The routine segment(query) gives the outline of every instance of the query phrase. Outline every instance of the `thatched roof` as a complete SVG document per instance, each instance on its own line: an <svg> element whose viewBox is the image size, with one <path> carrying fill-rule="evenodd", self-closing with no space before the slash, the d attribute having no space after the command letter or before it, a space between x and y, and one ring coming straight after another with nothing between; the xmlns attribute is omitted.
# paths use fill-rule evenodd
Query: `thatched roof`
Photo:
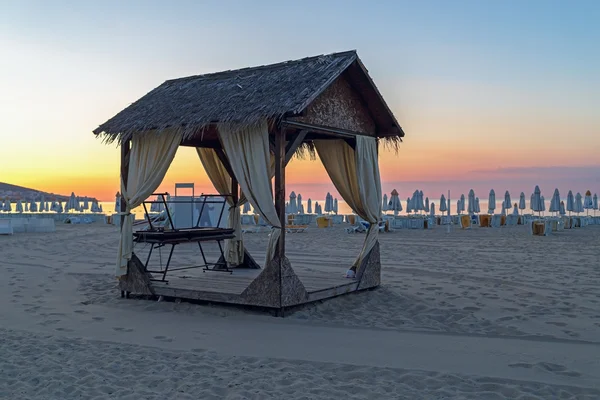
<svg viewBox="0 0 600 400"><path fill-rule="evenodd" d="M135 132L173 128L181 129L186 137L209 125L222 122L255 123L263 119L276 119L299 115L338 77L351 66L363 76L361 86L368 87L372 101L379 107L378 115L385 114L386 130L391 126L394 130L381 136L400 138L405 135L374 85L355 51L312 57L269 65L168 80L126 108L93 131L96 135L102 135L106 141L129 139Z"/></svg>

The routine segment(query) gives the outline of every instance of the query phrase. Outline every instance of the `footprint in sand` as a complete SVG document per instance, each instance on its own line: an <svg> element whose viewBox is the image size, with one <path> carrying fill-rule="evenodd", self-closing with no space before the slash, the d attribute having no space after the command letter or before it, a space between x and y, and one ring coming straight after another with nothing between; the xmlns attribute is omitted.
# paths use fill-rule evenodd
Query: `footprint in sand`
<svg viewBox="0 0 600 400"><path fill-rule="evenodd" d="M154 339L159 340L163 342L172 342L173 340L173 339L163 336L155 336Z"/></svg>
<svg viewBox="0 0 600 400"><path fill-rule="evenodd" d="M463 310L468 311L470 311L475 312L481 310L479 309L481 308L477 307L467 306L469 307L464 307Z"/></svg>
<svg viewBox="0 0 600 400"><path fill-rule="evenodd" d="M567 326L567 324L563 322L548 321L544 323L548 324L553 325L561 327L563 327Z"/></svg>
<svg viewBox="0 0 600 400"><path fill-rule="evenodd" d="M500 322L509 321L513 319L513 317L509 316L505 316L507 317L502 317L497 319L497 321L502 321Z"/></svg>
<svg viewBox="0 0 600 400"><path fill-rule="evenodd" d="M46 326L58 323L61 321L59 320L47 320L40 322L38 325Z"/></svg>
<svg viewBox="0 0 600 400"><path fill-rule="evenodd" d="M79 314L88 314L88 312L84 310L75 310L72 312Z"/></svg>
<svg viewBox="0 0 600 400"><path fill-rule="evenodd" d="M548 372L566 376L575 377L581 376L581 374L575 371L570 371L564 366L559 364L544 362L540 362L535 364L525 363L517 363L509 364L509 367L516 368L525 368L530 369L534 368Z"/></svg>
<svg viewBox="0 0 600 400"><path fill-rule="evenodd" d="M99 321L104 321L104 318L102 317L93 317L91 318L95 321L101 322ZM86 313L87 315L87 312L83 312Z"/></svg>
<svg viewBox="0 0 600 400"><path fill-rule="evenodd" d="M127 332L127 333L135 331L133 329L120 327L113 327L113 330L120 332Z"/></svg>
<svg viewBox="0 0 600 400"><path fill-rule="evenodd" d="M59 327L60 328L55 328L56 331L67 332L75 332L72 329Z"/></svg>

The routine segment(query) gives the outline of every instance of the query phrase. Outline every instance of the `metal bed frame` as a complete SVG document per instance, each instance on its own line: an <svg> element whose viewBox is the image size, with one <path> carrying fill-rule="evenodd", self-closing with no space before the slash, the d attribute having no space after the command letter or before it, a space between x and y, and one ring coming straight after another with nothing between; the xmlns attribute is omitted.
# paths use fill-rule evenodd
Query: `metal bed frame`
<svg viewBox="0 0 600 400"><path fill-rule="evenodd" d="M201 201L197 202L193 198L189 201L169 201L169 203L191 203L192 207L196 203L202 203L196 225L189 228L177 229L175 225L165 197L169 193L153 193L152 196L160 196L161 201L144 201L143 205L146 218L150 229L142 231L137 231L133 233L135 243L150 243L151 247L144 266L145 272L153 274L163 274L160 279L153 278L150 280L168 283L166 277L168 272L199 268L203 268L203 272L210 271L233 273L224 260L222 240L235 238L234 229L219 228L225 208L228 195L221 195L201 194ZM173 253L176 245L191 242L197 242L204 264L169 269ZM171 245L168 258L164 270L149 270L148 266L152 253L155 248L159 249L167 245ZM146 204L163 203L170 228L154 226ZM206 204L222 204L216 227L203 227L199 226ZM221 257L215 264L208 261L201 243L209 241L217 241ZM216 200L217 197L222 199Z"/></svg>

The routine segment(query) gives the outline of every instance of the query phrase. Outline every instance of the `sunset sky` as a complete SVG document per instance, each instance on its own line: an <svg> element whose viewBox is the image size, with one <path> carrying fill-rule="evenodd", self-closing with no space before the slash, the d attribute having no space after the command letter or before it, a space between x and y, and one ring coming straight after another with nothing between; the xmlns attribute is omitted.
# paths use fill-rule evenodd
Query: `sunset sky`
<svg viewBox="0 0 600 400"><path fill-rule="evenodd" d="M398 154L382 152L380 162L384 191L396 188L404 198L418 188L437 196L449 189L462 193L473 187L477 191L531 192L537 182L547 193L554 189L600 192L600 4L596 1L325 1L91 1L2 1L0 5L0 132L1 142L0 181L58 193L72 192L111 201L118 188L119 149L114 145L105 145L94 137L91 130L167 79L269 63L355 48L407 135ZM289 188L315 199L333 189L320 162L294 160L288 169ZM172 193L174 182L196 182L198 192L213 192L193 149L181 149L161 188Z"/></svg>

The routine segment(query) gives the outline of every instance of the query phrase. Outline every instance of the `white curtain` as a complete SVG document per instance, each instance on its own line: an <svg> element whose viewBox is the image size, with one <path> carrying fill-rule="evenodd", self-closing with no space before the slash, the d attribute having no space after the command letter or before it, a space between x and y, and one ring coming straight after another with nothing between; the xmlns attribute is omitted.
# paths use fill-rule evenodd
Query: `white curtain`
<svg viewBox="0 0 600 400"><path fill-rule="evenodd" d="M133 135L128 163L128 174L127 187L121 179L121 192L126 204L124 223L121 228L121 235L116 270L116 276L127 275L127 265L132 256L133 242L133 235L132 228L134 215L131 215L131 210L137 207L156 190L162 181L175 155L182 138L182 134L169 130L159 132L145 132Z"/></svg>
<svg viewBox="0 0 600 400"><path fill-rule="evenodd" d="M356 136L356 150L343 140L315 140L314 143L318 154L328 174L341 196L357 215L371 224L368 230L361 252L353 265L354 270L358 267L363 259L372 249L377 242L379 229L378 224L382 211L382 195L378 161L377 142L375 138L360 136Z"/></svg>
<svg viewBox="0 0 600 400"><path fill-rule="evenodd" d="M269 237L269 242L266 255L265 266L272 260L281 232L281 224L274 205L271 181L271 157L270 153L267 122L263 120L260 124L249 126L229 124L219 124L219 136L225 152L242 191L256 212L265 219L269 225L275 228Z"/></svg>
<svg viewBox="0 0 600 400"><path fill-rule="evenodd" d="M243 192L240 195L238 203L235 204L232 197L226 197L229 206L228 227L234 229L235 238L225 242L225 247L224 251L226 261L231 265L236 266L242 264L244 259L244 249L241 226L241 219L240 206L247 202ZM211 148L196 148L197 152L207 174L213 185L220 195L231 194L232 182L228 172L219 158L215 150Z"/></svg>

